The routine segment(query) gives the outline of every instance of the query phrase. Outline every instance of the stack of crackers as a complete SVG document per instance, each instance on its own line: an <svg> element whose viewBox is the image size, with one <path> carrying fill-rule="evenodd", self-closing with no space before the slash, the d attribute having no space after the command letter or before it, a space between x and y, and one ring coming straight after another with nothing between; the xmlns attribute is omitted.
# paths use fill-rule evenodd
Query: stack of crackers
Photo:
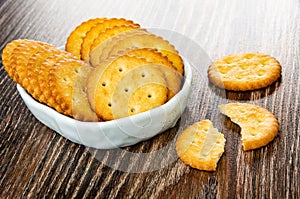
<svg viewBox="0 0 300 199"><path fill-rule="evenodd" d="M165 103L178 93L181 87L184 70L183 61L175 47L166 40L149 32L130 20L113 18L97 18L83 22L72 31L67 40L64 51L49 44L37 41L22 39L13 41L4 48L2 56L3 64L10 77L37 100L53 108L58 112L82 121L106 121L126 117L152 109Z"/></svg>

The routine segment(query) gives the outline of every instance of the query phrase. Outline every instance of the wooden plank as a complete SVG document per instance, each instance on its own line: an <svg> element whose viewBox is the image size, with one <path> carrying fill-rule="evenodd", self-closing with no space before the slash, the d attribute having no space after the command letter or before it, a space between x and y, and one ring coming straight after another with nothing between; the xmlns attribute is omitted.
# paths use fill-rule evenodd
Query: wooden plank
<svg viewBox="0 0 300 199"><path fill-rule="evenodd" d="M0 4L0 50L10 41L17 38L26 38L40 40L51 43L57 46L62 46L71 30L85 19L97 17L125 17L140 23L142 27L157 28L172 30L184 35L202 47L212 60L228 54L237 52L256 51L267 53L277 58L282 65L282 78L268 88L250 92L226 92L209 83L205 73L208 65L202 66L196 58L194 69L193 91L187 108L176 127L152 139L121 150L101 150L96 153L92 150L71 142L57 134L36 120L22 101L16 90L16 86L1 66L0 71L0 198L36 198L40 197L59 198L300 198L299 172L300 158L300 128L299 124L300 102L300 23L300 9L299 2L294 0L254 1L241 2L237 0L219 1L190 0L186 1L120 1L92 1L74 0L70 2L54 0L50 1L43 0L39 1L3 0ZM211 119L227 139L225 151L219 162L217 172L206 172L193 169L185 165L175 156L174 141L181 130L194 122L206 118ZM216 110L217 104L238 101L257 104L267 108L277 116L280 124L279 134L274 141L265 147L247 152L242 150L239 132L240 128ZM188 55L191 59L197 55L197 51L191 51Z"/></svg>

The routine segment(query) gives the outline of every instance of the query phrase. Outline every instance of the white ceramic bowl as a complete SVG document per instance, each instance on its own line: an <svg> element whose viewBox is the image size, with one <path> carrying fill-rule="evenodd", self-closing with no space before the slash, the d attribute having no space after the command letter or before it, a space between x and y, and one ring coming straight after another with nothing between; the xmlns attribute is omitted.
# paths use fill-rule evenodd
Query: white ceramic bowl
<svg viewBox="0 0 300 199"><path fill-rule="evenodd" d="M17 89L28 108L39 121L71 141L80 144L98 149L109 149L126 146L133 145L141 141L146 140L174 126L186 107L191 88L192 74L192 70L190 64L186 61L184 61L185 66L184 83L182 89L173 98L163 105L154 109L128 117L110 121L102 122L82 122L63 115L57 112L53 109L45 105L38 102L34 99L19 85L17 85Z"/></svg>

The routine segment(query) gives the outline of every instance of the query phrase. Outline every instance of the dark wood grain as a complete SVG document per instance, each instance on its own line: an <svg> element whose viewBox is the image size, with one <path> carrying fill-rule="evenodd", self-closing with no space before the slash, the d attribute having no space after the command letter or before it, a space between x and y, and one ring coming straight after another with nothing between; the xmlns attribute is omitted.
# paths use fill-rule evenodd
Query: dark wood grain
<svg viewBox="0 0 300 199"><path fill-rule="evenodd" d="M300 198L300 124L300 4L299 0L249 1L230 0L225 2L221 1L192 0L184 1L136 1L91 1L76 0L70 1L0 0L0 50L13 39L24 38L39 40L58 46L62 46L71 30L85 19L96 17L124 17L138 22L143 27L168 29L181 34L193 41L202 48L212 60L231 53L254 51L270 54L278 59L282 66L282 78L267 88L250 92L226 92L209 83L206 77L207 64L201 63L201 59L197 59L199 51L192 50L186 54L193 63L194 76L193 83L193 91L187 108L175 127L147 141L119 150L106 150L96 151L71 142L37 121L24 104L16 89L16 86L1 66L0 71L0 198L183 198ZM224 134L227 141L224 153L219 162L216 172L198 171L187 166L177 159L174 149L174 141L181 130L194 122L206 118L212 120L217 128ZM236 101L247 102L263 106L273 112L279 120L280 126L279 135L268 145L259 149L243 152L239 134L240 128L218 112L217 104ZM146 156L130 156L130 153L139 154L151 154ZM162 150L160 154L154 152Z"/></svg>

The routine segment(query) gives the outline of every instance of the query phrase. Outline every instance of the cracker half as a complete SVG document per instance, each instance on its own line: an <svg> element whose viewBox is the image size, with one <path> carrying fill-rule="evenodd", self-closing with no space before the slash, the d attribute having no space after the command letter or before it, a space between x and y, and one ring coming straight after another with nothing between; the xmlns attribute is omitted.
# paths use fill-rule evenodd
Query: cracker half
<svg viewBox="0 0 300 199"><path fill-rule="evenodd" d="M209 120L202 120L202 121L195 123L184 130L178 137L176 141L176 150L177 154L182 161L186 164L194 168L201 170L211 171L215 171L217 167L217 164L224 151L224 147L226 141L223 134L219 132L215 127L214 129L212 122Z"/></svg>
<svg viewBox="0 0 300 199"><path fill-rule="evenodd" d="M223 104L218 107L221 113L222 113L229 117L231 121L237 124L241 127L241 132L243 147L245 151L262 147L266 145L272 141L276 136L278 134L279 126L277 118L269 111L263 107L251 104L245 103L230 103L228 104Z"/></svg>
<svg viewBox="0 0 300 199"><path fill-rule="evenodd" d="M221 58L213 62L210 66L208 70L208 76L211 82L218 86L227 90L240 91L245 91L259 89L266 87L270 85L276 81L281 75L281 65L275 58L265 54L259 53L240 53L238 54L232 54Z"/></svg>

